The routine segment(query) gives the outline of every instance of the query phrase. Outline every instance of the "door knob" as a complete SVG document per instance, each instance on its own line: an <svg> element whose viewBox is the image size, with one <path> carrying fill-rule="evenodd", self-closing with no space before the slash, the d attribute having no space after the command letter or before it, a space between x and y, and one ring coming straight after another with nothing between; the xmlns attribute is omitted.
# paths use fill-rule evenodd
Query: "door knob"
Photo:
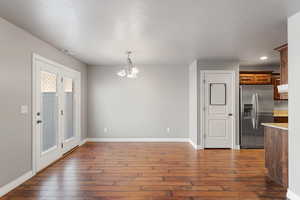
<svg viewBox="0 0 300 200"><path fill-rule="evenodd" d="M228 116L233 116L233 114L231 113L229 113Z"/></svg>
<svg viewBox="0 0 300 200"><path fill-rule="evenodd" d="M42 120L37 120L37 124L38 124L42 123Z"/></svg>

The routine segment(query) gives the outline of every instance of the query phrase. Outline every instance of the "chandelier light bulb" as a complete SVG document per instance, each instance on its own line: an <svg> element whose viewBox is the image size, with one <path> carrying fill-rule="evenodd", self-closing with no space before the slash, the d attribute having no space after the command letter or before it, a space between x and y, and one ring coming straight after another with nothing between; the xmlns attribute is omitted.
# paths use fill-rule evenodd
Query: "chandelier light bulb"
<svg viewBox="0 0 300 200"><path fill-rule="evenodd" d="M139 72L138 68L137 67L133 67L132 70L133 75L134 74L138 74Z"/></svg>
<svg viewBox="0 0 300 200"><path fill-rule="evenodd" d="M116 74L121 77L125 77L127 73L126 72L124 69L122 70L121 70Z"/></svg>

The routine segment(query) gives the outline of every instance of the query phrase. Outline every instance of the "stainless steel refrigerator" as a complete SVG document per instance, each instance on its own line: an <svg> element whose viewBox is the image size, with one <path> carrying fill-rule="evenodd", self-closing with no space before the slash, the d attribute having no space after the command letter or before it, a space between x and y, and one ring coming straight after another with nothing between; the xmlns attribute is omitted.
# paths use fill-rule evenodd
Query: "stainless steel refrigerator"
<svg viewBox="0 0 300 200"><path fill-rule="evenodd" d="M274 105L273 94L273 85L241 85L240 88L240 140L241 148L264 148L264 129L261 123L268 122L273 122L273 109Z"/></svg>

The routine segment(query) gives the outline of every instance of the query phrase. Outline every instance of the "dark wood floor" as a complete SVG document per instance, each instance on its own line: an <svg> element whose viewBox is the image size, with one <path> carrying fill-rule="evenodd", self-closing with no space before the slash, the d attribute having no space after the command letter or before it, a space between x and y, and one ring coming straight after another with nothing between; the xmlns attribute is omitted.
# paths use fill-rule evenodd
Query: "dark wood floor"
<svg viewBox="0 0 300 200"><path fill-rule="evenodd" d="M264 167L264 150L243 150L239 151L231 150L194 150L188 143L87 143L68 156L57 162L8 194L2 199L41 199L46 200L51 199L93 200L97 199L104 200L198 200L210 200L214 199L223 200L254 200L261 199L268 200L285 199L286 190L268 179Z"/></svg>

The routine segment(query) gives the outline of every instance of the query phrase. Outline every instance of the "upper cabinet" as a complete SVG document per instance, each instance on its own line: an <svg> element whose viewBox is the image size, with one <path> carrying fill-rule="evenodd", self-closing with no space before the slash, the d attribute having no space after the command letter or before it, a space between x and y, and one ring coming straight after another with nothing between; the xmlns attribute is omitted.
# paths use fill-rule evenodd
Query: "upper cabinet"
<svg viewBox="0 0 300 200"><path fill-rule="evenodd" d="M275 50L280 52L280 85L287 85L288 83L288 44L284 44L286 45L283 45L274 49ZM286 100L288 99L288 94L286 93L280 93L281 99Z"/></svg>
<svg viewBox="0 0 300 200"><path fill-rule="evenodd" d="M243 85L267 85L272 84L272 72L270 71L241 71L240 74L240 84Z"/></svg>

